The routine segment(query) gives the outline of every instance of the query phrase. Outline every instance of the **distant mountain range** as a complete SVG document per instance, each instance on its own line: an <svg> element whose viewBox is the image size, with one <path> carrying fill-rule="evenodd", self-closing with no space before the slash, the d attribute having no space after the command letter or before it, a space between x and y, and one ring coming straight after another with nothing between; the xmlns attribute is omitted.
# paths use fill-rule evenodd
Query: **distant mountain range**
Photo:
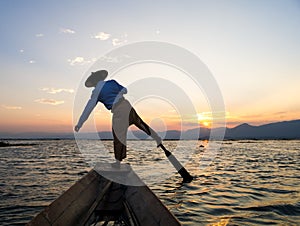
<svg viewBox="0 0 300 226"><path fill-rule="evenodd" d="M290 121L285 121L267 124L259 126L253 126L246 123L237 126L233 128L225 128L225 139L300 139L300 120L294 120ZM74 139L74 133L43 133L39 132L15 133L6 133L0 132L0 139ZM208 139L212 130L203 127L189 130L183 132L175 130L170 130L163 132L159 132L159 135L165 139ZM144 132L140 131L128 131L128 139L147 139L148 137ZM107 131L102 132L97 133L101 139L112 139L112 133ZM99 137L95 134L87 133L78 133L78 138L85 139L89 139L92 137ZM224 130L224 128L216 128L215 130Z"/></svg>
<svg viewBox="0 0 300 226"><path fill-rule="evenodd" d="M274 123L267 124L259 126L252 126L246 123L240 125L231 129L226 129L226 132L225 137L228 139L300 139L300 120L294 120L292 121L286 121Z"/></svg>

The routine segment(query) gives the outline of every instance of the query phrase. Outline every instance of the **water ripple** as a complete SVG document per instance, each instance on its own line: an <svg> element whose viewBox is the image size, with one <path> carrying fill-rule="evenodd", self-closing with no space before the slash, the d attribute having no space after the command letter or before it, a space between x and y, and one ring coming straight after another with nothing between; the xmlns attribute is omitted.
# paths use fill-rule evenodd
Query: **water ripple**
<svg viewBox="0 0 300 226"><path fill-rule="evenodd" d="M193 156L186 167L195 178L191 184L182 184L180 176L174 171L173 176L158 183L153 180L150 187L168 208L173 212L183 225L296 225L300 225L300 141L226 141L216 157L212 162L203 156L205 147L196 149ZM75 141L59 140L61 141L31 141L39 145L22 147L21 146L0 148L0 213L1 225L23 225L66 190L84 175L88 173L90 169L82 155L78 150ZM154 171L152 164L158 162L165 164L166 170L171 167L162 152L153 148L153 141L128 141L128 162L135 163L134 167L140 171L139 176L151 182ZM87 147L94 151L85 157L89 158L100 158L97 154L100 146L98 141L87 141ZM181 148L184 150L179 153L180 158L185 158L184 151L191 151L195 142L184 141ZM105 146L108 150L107 155L100 160L111 161L113 145L111 141L104 141ZM178 147L176 141L166 141L165 145L170 149ZM202 161L207 161L207 168L199 168ZM197 147L203 144L199 140Z"/></svg>

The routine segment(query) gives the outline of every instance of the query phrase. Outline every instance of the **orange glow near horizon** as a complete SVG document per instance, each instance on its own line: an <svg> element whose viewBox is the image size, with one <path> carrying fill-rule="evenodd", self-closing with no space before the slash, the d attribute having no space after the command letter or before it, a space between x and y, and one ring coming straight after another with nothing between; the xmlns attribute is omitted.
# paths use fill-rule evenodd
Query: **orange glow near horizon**
<svg viewBox="0 0 300 226"><path fill-rule="evenodd" d="M43 111L39 111L35 109L6 109L2 108L0 111L1 115L0 124L1 125L0 132L4 133L35 132L73 132L72 112L66 108L62 109L58 106L52 106ZM203 127L210 128L213 121L211 112L199 112L197 115L198 122L185 125L182 118L174 109L164 106L160 107L158 105L146 103L146 105L139 105L135 106L137 111L144 121L147 123L157 131L174 130L186 130L195 128L199 125ZM231 128L243 123L248 123L256 126L273 122L284 121L299 119L300 112L289 113L283 112L258 114L235 114L226 112L226 126ZM111 131L111 112L101 107L100 109L96 109L91 115L88 121L84 125L81 130L81 132L86 132L93 131L96 125L97 131ZM131 130L137 130L137 128L132 125ZM74 122L78 120L74 118ZM218 127L217 123L214 127Z"/></svg>
<svg viewBox="0 0 300 226"><path fill-rule="evenodd" d="M210 127L212 120L212 116L211 112L201 112L203 113L198 113L197 116L200 126L203 125L205 127Z"/></svg>
<svg viewBox="0 0 300 226"><path fill-rule="evenodd" d="M73 132L73 128L74 126L70 119L68 120L55 121L50 119L40 120L27 120L11 120L1 121L1 128L0 132L14 133L25 132ZM193 126L182 128L181 125L181 121L177 121L164 119L162 121L164 122L151 122L148 117L143 117L144 121L146 122L157 131L163 131L164 129L171 130L186 130L195 128L197 126ZM260 121L251 121L251 119L245 120L241 120L239 119L227 121L226 124L227 127L232 128L238 125L243 123L247 123L258 126L259 125L281 121L285 121L297 119L298 118L292 118L288 119L275 121L275 120L264 119ZM111 119L104 119L102 120L97 120L95 123L97 131L111 131ZM81 132L88 132L92 131L94 127L86 124L82 127ZM211 127L210 121L199 121L199 125L207 128ZM137 130L137 128L131 125L130 129Z"/></svg>

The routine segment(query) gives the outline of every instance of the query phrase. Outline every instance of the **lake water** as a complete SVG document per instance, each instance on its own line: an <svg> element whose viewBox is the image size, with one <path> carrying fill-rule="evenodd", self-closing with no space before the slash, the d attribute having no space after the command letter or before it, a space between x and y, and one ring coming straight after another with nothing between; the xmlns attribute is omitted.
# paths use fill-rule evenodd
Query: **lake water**
<svg viewBox="0 0 300 226"><path fill-rule="evenodd" d="M224 141L221 148L213 159L207 163L207 167L199 167L200 163L209 161L203 157L207 143L199 141L183 141L181 145L181 152L175 153L176 157L186 164L186 168L195 178L193 182L188 184L181 184L180 176L173 169L161 150L155 148L153 141L128 141L128 154L127 161L183 225L300 225L300 141ZM0 225L24 225L91 169L77 147L74 140L22 141L11 141L11 143L35 143L39 145L28 146L0 147ZM103 141L108 152L94 148L99 146L99 141L86 141L94 151L93 156L97 161L112 161L112 141ZM177 141L165 141L164 143L171 151L177 147ZM156 172L158 171L165 176L160 177ZM189 155L183 155L182 149Z"/></svg>

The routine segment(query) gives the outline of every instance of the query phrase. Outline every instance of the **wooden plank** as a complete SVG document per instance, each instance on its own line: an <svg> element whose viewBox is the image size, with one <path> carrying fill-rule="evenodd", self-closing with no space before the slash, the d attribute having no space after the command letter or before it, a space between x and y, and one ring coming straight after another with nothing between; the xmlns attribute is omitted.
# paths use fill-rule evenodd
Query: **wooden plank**
<svg viewBox="0 0 300 226"><path fill-rule="evenodd" d="M102 177L96 172L92 170L85 176L71 187L57 199L34 218L28 225L42 225L38 222L44 222L44 226L51 225L74 225L78 224L83 217L87 214L89 209L95 200L96 200L97 196L107 181L106 179Z"/></svg>
<svg viewBox="0 0 300 226"><path fill-rule="evenodd" d="M137 219L141 225L146 226L165 226L163 225L174 226L181 225L179 221L176 218L164 205L156 196L147 186L128 186L125 194L125 198L130 207L133 211ZM130 176L138 177L135 173Z"/></svg>
<svg viewBox="0 0 300 226"><path fill-rule="evenodd" d="M111 186L112 182L111 181L107 181L105 185L101 191L98 195L96 199L91 206L85 215L85 217L81 219L84 219L80 221L79 225L86 225L86 224L89 220L96 208L100 201L104 199L104 197L108 191L108 190Z"/></svg>
<svg viewBox="0 0 300 226"><path fill-rule="evenodd" d="M120 169L114 168L112 167L110 163L97 163L94 169L96 171L102 176L117 183L125 185L130 185L141 186L145 185L140 179L135 176L130 176L133 172L133 171L130 165L126 164L122 164L120 165Z"/></svg>

